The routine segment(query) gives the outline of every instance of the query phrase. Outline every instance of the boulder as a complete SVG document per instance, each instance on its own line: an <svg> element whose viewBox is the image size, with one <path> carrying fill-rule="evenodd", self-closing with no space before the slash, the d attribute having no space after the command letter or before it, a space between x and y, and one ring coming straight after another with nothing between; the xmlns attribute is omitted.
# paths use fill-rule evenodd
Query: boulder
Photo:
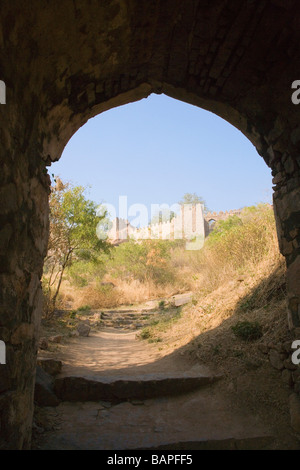
<svg viewBox="0 0 300 470"><path fill-rule="evenodd" d="M62 368L62 363L60 360L50 359L38 359L37 364L48 374L54 377L60 373Z"/></svg>
<svg viewBox="0 0 300 470"><path fill-rule="evenodd" d="M57 343L61 343L61 342L63 338L63 336L61 335L57 335L50 337L49 340L51 342Z"/></svg>
<svg viewBox="0 0 300 470"><path fill-rule="evenodd" d="M87 324L83 322L81 323L79 323L77 327L77 330L79 334L79 336L88 337L91 329L91 327Z"/></svg>
<svg viewBox="0 0 300 470"><path fill-rule="evenodd" d="M59 405L60 401L53 391L53 378L48 374L39 366L37 366L36 373L35 391L34 398L36 404L40 406L47 406L54 407Z"/></svg>
<svg viewBox="0 0 300 470"><path fill-rule="evenodd" d="M284 368L283 360L282 356L279 352L274 349L271 349L269 353L269 359L271 364L275 369L279 370L283 370Z"/></svg>

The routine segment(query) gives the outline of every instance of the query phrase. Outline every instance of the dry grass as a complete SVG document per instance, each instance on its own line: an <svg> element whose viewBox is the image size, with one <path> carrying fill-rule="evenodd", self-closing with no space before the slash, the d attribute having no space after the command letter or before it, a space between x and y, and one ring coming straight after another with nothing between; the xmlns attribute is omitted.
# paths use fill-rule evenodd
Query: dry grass
<svg viewBox="0 0 300 470"><path fill-rule="evenodd" d="M129 282L114 279L113 281L105 279L106 282L113 282L116 287L105 286L101 286L101 284L94 282L85 287L79 288L72 287L66 279L62 285L60 299L60 307L67 308L77 309L88 304L92 309L113 308L123 305L130 305L160 298L168 298L176 294L184 292L185 290L170 284L160 286L151 281L145 282L141 282L137 280L133 280Z"/></svg>
<svg viewBox="0 0 300 470"><path fill-rule="evenodd" d="M279 253L273 210L266 205L244 210L240 220L230 220L210 236L202 250L198 252L186 252L183 246L177 246L171 251L170 264L174 273L172 282L160 283L154 278L143 280L134 279L131 275L128 279L111 277L109 272L100 280L107 282L112 282L115 287L101 285L99 280L89 280L88 285L81 287L71 284L68 280L64 280L61 290L61 307L70 308L77 308L87 305L94 309L134 304L154 299L167 298L179 293L193 291L199 305L203 306L205 312L211 308L212 317L200 314L196 314L194 310L190 319L187 312L187 329L183 323L181 334L185 335L185 331L195 330L199 333L199 321L202 329L208 320L211 329L219 325L225 319L231 316L239 303L252 308L256 305L260 308L269 303L268 296L272 296L282 286L285 267L283 259ZM251 289L256 289L255 294L251 295ZM130 262L125 258L125 263ZM251 297L243 300L247 296Z"/></svg>
<svg viewBox="0 0 300 470"><path fill-rule="evenodd" d="M239 320L259 321L262 325L269 341L275 340L276 335L286 332L285 295L285 264L283 259L278 258L276 264L268 265L265 260L258 265L255 273L250 271L248 275L242 278L238 276L224 280L222 285L209 294L201 293L194 295L194 305L190 304L184 308L181 319L168 330L165 336L165 343L172 348L176 343L176 347L186 345L196 340L200 341L203 334L209 332L219 335L227 331ZM279 332L275 327L278 323L278 312L280 320Z"/></svg>
<svg viewBox="0 0 300 470"><path fill-rule="evenodd" d="M198 278L197 289L207 293L216 289L229 279L234 279L238 276L242 276L252 272L254 276L258 273L258 266L262 263L270 266L280 258L274 216L272 208L266 205L262 205L254 208L246 208L242 213L240 218L230 219L221 225L218 231L212 233L205 244L204 249L191 255L189 259L189 265L192 272L196 273Z"/></svg>
<svg viewBox="0 0 300 470"><path fill-rule="evenodd" d="M224 231L221 236L213 238L207 243L202 251L191 256L184 253L177 253L176 263L181 266L185 265L184 257L190 256L190 263L189 267L191 275L197 273L195 284L193 304L184 307L181 318L167 329L162 336L157 326L152 327L151 334L154 339L158 335L162 340L160 346L170 352L180 347L186 348L187 353L207 363L216 363L232 359L232 354L227 352L233 347L240 348L244 347L232 332L232 327L239 321L257 322L262 326L263 337L259 342L272 342L276 343L289 337L287 322L285 294L285 274L286 270L284 258L279 253L274 217L271 209L263 206L252 212L246 211L243 215L243 224ZM250 356L257 346L248 345ZM226 360L220 351L225 351ZM213 354L216 349L219 354Z"/></svg>

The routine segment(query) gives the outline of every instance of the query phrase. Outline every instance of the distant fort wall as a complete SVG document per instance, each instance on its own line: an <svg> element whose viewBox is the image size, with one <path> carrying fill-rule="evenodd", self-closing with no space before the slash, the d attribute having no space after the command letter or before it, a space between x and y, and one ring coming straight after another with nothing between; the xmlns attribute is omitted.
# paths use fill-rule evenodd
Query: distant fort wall
<svg viewBox="0 0 300 470"><path fill-rule="evenodd" d="M204 217L205 237L207 237L214 227L217 222L225 220L235 215L239 217L241 213L241 209L237 209L239 210L232 210L224 212L223 211L217 212L209 212L204 215Z"/></svg>
<svg viewBox="0 0 300 470"><path fill-rule="evenodd" d="M129 221L118 217L112 221L112 226L108 234L108 238L112 244L117 245L130 239L139 240L151 239L170 240L182 239L189 240L196 238L206 238L212 230L215 223L228 218L234 215L240 215L241 210L234 210L223 212L209 212L204 215L203 206L199 204L182 205L180 213L170 221L156 223L147 225L149 226L139 228L132 226Z"/></svg>

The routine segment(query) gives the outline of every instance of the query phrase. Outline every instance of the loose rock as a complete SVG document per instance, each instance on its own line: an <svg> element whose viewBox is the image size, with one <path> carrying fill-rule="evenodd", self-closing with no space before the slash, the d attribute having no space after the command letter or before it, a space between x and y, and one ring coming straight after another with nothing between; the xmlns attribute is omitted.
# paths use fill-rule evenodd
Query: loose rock
<svg viewBox="0 0 300 470"><path fill-rule="evenodd" d="M77 327L77 330L79 334L79 336L88 337L90 332L91 328L88 324L84 323L80 323Z"/></svg>
<svg viewBox="0 0 300 470"><path fill-rule="evenodd" d="M43 370L48 374L54 377L60 373L62 368L62 363L60 360L50 359L39 359L37 362L38 366L42 367Z"/></svg>
<svg viewBox="0 0 300 470"><path fill-rule="evenodd" d="M63 336L61 335L55 335L57 336L53 336L49 338L49 341L52 342L57 343L61 343L61 342L63 338Z"/></svg>
<svg viewBox="0 0 300 470"><path fill-rule="evenodd" d="M269 357L271 365L272 365L275 369L280 370L284 369L284 366L281 354L277 351L275 349L271 349L269 353Z"/></svg>
<svg viewBox="0 0 300 470"><path fill-rule="evenodd" d="M34 399L36 403L40 406L59 406L60 401L55 394L53 390L53 381L52 377L48 374L39 366L37 366L36 377L35 390Z"/></svg>

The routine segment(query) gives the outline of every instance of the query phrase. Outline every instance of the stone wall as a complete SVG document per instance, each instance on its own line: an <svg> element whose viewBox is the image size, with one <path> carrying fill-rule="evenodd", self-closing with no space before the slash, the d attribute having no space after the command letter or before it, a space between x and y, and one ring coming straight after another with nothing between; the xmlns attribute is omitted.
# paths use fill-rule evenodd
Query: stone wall
<svg viewBox="0 0 300 470"><path fill-rule="evenodd" d="M151 239L162 239L169 240L180 239L189 240L196 237L205 239L209 234L213 227L210 222L217 222L225 220L235 215L240 216L242 210L235 210L215 212L210 212L204 213L201 204L197 205L186 205L177 216L170 221L162 222L142 227L137 228L131 225L127 220L120 218L115 218L112 222L112 226L107 235L112 244L117 245L131 238L136 240Z"/></svg>
<svg viewBox="0 0 300 470"><path fill-rule="evenodd" d="M231 210L229 211L224 211L226 212L221 211L217 213L218 212L207 212L205 215L204 219L205 233L206 238L213 229L216 222L227 220L230 217L236 216L240 216L241 212L241 210Z"/></svg>
<svg viewBox="0 0 300 470"><path fill-rule="evenodd" d="M58 159L71 136L90 118L108 109L147 97L152 93L161 93L206 109L224 118L247 136L272 170L274 181L274 203L280 248L287 261L289 322L295 334L300 325L300 240L299 227L300 205L300 141L299 108L291 102L291 83L300 78L300 12L296 0L255 0L246 2L222 0L160 0L143 2L139 0L109 0L105 2L80 0L33 0L26 2L13 0L0 2L0 79L6 83L6 105L0 105L0 300L0 338L7 344L7 365L0 365L0 447L22 449L30 447L36 346L41 310L41 295L40 280L47 243L48 217L47 199L49 187L46 167Z"/></svg>
<svg viewBox="0 0 300 470"><path fill-rule="evenodd" d="M204 240L205 236L205 221L203 212L203 208L201 204L187 204L181 207L181 211L171 221L167 221L151 224L145 227L136 227L131 225L127 220L120 218L115 218L112 222L112 226L107 235L111 243L115 245L119 244L129 239L140 240L152 239L169 240L176 240L181 239L186 240L190 240L196 237Z"/></svg>

